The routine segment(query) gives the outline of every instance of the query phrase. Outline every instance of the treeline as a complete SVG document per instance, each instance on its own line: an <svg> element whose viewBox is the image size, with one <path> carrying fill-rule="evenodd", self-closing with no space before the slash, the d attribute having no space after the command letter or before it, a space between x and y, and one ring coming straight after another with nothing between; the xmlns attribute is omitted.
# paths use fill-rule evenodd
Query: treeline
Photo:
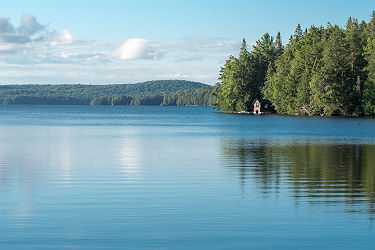
<svg viewBox="0 0 375 250"><path fill-rule="evenodd" d="M103 96L94 98L90 101L90 105L130 105L157 106L161 105L166 106L210 106L215 103L216 99L213 94L213 87L207 86L202 88L190 90L179 91L170 93L160 94L155 94L141 95L132 97L124 95L107 96Z"/></svg>
<svg viewBox="0 0 375 250"><path fill-rule="evenodd" d="M0 85L0 104L23 104L46 105L211 105L216 101L212 94L214 88L202 83L180 80L160 80L134 84L91 85L66 85Z"/></svg>
<svg viewBox="0 0 375 250"><path fill-rule="evenodd" d="M270 100L279 114L324 115L324 116L341 115L346 116L375 115L375 11L370 22L360 22L354 18L349 18L344 29L328 23L326 27L317 27L313 26L303 31L299 24L285 46L281 44L280 32L275 39L267 33L258 41L250 53L247 49L246 42L243 41L240 53L238 58L231 56L222 68L216 93L218 99L216 105L216 109L232 111L252 110L252 103L255 98L265 98Z"/></svg>

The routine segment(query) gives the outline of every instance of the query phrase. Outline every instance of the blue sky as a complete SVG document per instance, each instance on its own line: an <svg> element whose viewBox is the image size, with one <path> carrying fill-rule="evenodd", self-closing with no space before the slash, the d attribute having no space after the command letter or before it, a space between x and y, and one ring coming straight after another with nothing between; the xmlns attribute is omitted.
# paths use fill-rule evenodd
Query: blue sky
<svg viewBox="0 0 375 250"><path fill-rule="evenodd" d="M361 20L369 21L371 12L375 9L375 1L362 0L358 1L317 0L313 1L235 1L208 0L172 1L168 0L148 1L75 0L53 1L12 0L2 2L0 12L0 84L17 83L131 83L155 79L184 79L200 81L213 85L217 80L220 68L229 55L237 55L240 43L243 37L251 44L266 32L275 35L279 30L285 42L299 23L304 27L325 25L329 22L343 26L350 15Z"/></svg>

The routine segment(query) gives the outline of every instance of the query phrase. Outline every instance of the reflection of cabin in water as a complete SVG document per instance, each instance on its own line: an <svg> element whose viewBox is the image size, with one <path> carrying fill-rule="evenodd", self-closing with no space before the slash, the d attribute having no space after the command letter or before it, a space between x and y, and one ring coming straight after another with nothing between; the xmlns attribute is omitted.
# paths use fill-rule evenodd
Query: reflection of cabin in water
<svg viewBox="0 0 375 250"><path fill-rule="evenodd" d="M265 99L258 98L256 99L255 99L253 103L254 107L253 112L255 114L268 114L275 113L274 107L273 107L271 102L269 100Z"/></svg>

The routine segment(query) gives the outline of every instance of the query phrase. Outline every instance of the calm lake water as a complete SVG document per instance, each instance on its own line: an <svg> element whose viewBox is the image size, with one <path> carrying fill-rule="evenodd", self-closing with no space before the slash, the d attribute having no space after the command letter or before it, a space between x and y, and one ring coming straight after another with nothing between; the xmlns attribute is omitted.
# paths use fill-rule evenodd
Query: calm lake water
<svg viewBox="0 0 375 250"><path fill-rule="evenodd" d="M206 107L39 106L0 106L0 249L375 249L375 120L360 118L325 118L231 115L219 113Z"/></svg>

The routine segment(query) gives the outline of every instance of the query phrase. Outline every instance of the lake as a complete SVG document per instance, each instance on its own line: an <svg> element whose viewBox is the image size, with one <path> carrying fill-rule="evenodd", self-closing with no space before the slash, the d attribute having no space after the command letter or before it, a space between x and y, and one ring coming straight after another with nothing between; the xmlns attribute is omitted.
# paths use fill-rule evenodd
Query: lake
<svg viewBox="0 0 375 250"><path fill-rule="evenodd" d="M57 106L3 106L0 109L0 249L373 249L375 242L375 118L334 118L234 115L219 113L207 107Z"/></svg>

